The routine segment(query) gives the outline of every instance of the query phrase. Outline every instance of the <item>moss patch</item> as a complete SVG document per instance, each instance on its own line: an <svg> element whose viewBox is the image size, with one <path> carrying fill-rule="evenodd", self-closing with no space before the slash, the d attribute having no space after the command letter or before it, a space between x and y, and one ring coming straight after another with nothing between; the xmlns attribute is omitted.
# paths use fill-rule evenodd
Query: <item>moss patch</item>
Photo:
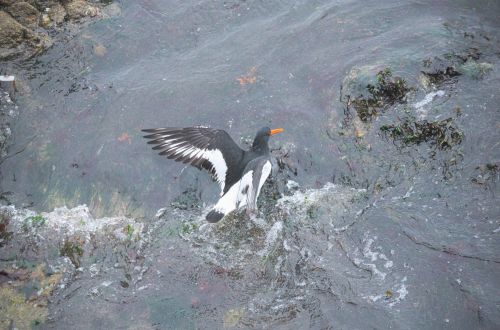
<svg viewBox="0 0 500 330"><path fill-rule="evenodd" d="M128 224L124 227L123 232L127 235L127 239L131 240L134 233L134 227L130 224Z"/></svg>
<svg viewBox="0 0 500 330"><path fill-rule="evenodd" d="M38 228L44 225L46 221L46 220L43 216L39 215L34 215L36 216L27 217L29 218L24 219L23 226L22 224L23 229L27 230L30 228Z"/></svg>
<svg viewBox="0 0 500 330"><path fill-rule="evenodd" d="M186 235L191 233L197 230L198 229L198 225L199 224L186 222L182 224L179 230L179 233Z"/></svg>

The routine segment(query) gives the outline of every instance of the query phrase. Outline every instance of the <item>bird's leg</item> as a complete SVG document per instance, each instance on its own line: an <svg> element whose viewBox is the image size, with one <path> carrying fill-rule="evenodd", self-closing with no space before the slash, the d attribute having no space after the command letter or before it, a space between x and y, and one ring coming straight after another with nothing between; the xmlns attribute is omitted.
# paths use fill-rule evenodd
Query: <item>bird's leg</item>
<svg viewBox="0 0 500 330"><path fill-rule="evenodd" d="M260 218L258 214L258 209L256 208L247 208L246 212L248 216L250 221L254 223L253 224L259 228L260 228L265 231L269 229L264 219Z"/></svg>
<svg viewBox="0 0 500 330"><path fill-rule="evenodd" d="M258 212L256 208L251 207L247 207L246 210L246 212L247 216L251 218L252 219L256 217Z"/></svg>

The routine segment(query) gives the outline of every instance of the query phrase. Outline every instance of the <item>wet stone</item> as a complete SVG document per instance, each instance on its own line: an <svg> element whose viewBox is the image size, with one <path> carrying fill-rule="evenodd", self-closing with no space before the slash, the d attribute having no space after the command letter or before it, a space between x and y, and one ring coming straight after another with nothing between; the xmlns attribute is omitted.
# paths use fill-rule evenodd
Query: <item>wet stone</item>
<svg viewBox="0 0 500 330"><path fill-rule="evenodd" d="M40 12L30 4L26 2L16 2L10 6L5 9L8 13L20 23L25 26L30 28L34 28L38 26L38 22L40 17Z"/></svg>
<svg viewBox="0 0 500 330"><path fill-rule="evenodd" d="M13 4L17 2L19 0L0 0L0 5L3 6L8 6Z"/></svg>
<svg viewBox="0 0 500 330"><path fill-rule="evenodd" d="M20 50L16 49L18 45L24 41L33 41L36 37L34 34L19 23L13 18L4 11L0 11L0 60L5 59L13 55L17 54Z"/></svg>
<svg viewBox="0 0 500 330"><path fill-rule="evenodd" d="M64 22L67 15L65 10L63 6L61 4L57 3L50 7L48 13L44 15L47 15L49 19L49 22L53 22L57 25L59 25Z"/></svg>
<svg viewBox="0 0 500 330"><path fill-rule="evenodd" d="M13 58L17 58L26 59L39 54L51 46L53 42L52 37L61 37L52 32L61 30L60 28L65 21L83 21L84 18L102 17L100 6L104 6L105 2L99 2L95 3L81 0L69 1L43 0L17 1L3 0L0 4L0 60L5 60ZM66 31L69 32L75 30L75 25ZM114 10L110 9L111 14L116 12L116 4Z"/></svg>
<svg viewBox="0 0 500 330"><path fill-rule="evenodd" d="M100 14L100 10L96 7L83 0L76 0L66 3L65 7L67 14L70 19L79 19L85 17L93 17Z"/></svg>

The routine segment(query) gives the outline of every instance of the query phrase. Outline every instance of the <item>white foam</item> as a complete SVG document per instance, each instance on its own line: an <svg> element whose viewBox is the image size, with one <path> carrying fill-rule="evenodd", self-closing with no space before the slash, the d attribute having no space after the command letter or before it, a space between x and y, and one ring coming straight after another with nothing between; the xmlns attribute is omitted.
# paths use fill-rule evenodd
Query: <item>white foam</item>
<svg viewBox="0 0 500 330"><path fill-rule="evenodd" d="M295 210L299 208L307 209L311 205L323 200L328 201L330 200L335 201L335 204L349 201L351 199L357 194L365 192L367 191L364 189L360 189L348 188L334 184L328 181L321 189L308 189L304 191L295 191L292 195L283 197L278 200L276 206L286 209L288 206Z"/></svg>
<svg viewBox="0 0 500 330"><path fill-rule="evenodd" d="M90 239L92 234L108 232L112 233L117 239L127 239L127 234L124 230L125 226L130 225L133 230L132 235L134 237L142 232L143 224L137 222L133 219L121 216L117 217L112 217L94 218L87 205L79 205L70 209L65 206L56 208L51 212L41 212L39 215L44 219L40 229L43 229L45 233L63 238L77 234ZM0 209L7 210L12 216L12 224L17 230L21 230L26 223L26 219L38 215L35 212L27 209L17 209L12 206L5 206Z"/></svg>
<svg viewBox="0 0 500 330"><path fill-rule="evenodd" d="M286 185L289 190L295 190L299 188L299 184L296 182L292 180L288 180Z"/></svg>
<svg viewBox="0 0 500 330"><path fill-rule="evenodd" d="M433 101L436 96L441 97L445 95L445 93L442 89L437 91L428 93L424 98L424 99L414 104L413 107L416 109L419 116L419 119L423 119L427 116L428 110L423 108L425 107L425 106Z"/></svg>
<svg viewBox="0 0 500 330"><path fill-rule="evenodd" d="M258 253L259 255L264 256L268 254L280 236L282 232L283 228L283 224L281 221L277 221L279 222L274 223L270 230L268 231L264 244L264 248L260 251Z"/></svg>
<svg viewBox="0 0 500 330"><path fill-rule="evenodd" d="M11 76L11 75L8 76L4 75L0 75L0 81L5 82L11 82L15 81L15 76Z"/></svg>

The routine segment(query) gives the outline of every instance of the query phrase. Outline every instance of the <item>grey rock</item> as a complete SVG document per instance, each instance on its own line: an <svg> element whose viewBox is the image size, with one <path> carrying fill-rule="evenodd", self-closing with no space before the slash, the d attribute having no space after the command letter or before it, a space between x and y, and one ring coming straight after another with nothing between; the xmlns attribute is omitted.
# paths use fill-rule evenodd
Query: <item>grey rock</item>
<svg viewBox="0 0 500 330"><path fill-rule="evenodd" d="M17 0L0 0L0 6L9 6L17 2Z"/></svg>
<svg viewBox="0 0 500 330"><path fill-rule="evenodd" d="M40 12L30 4L26 2L16 2L4 10L8 13L21 24L25 26L30 28L34 28L38 26L40 16Z"/></svg>
<svg viewBox="0 0 500 330"><path fill-rule="evenodd" d="M92 17L96 16L100 14L100 10L96 7L83 0L76 0L65 4L65 7L67 14L70 19L78 19L86 17Z"/></svg>
<svg viewBox="0 0 500 330"><path fill-rule="evenodd" d="M0 60L7 59L20 53L23 50L19 48L21 44L27 41L32 43L38 39L36 35L31 31L26 28L4 11L0 11Z"/></svg>
<svg viewBox="0 0 500 330"><path fill-rule="evenodd" d="M58 3L48 9L49 10L48 15L51 20L58 25L64 22L66 15L67 17L66 11L62 5Z"/></svg>

